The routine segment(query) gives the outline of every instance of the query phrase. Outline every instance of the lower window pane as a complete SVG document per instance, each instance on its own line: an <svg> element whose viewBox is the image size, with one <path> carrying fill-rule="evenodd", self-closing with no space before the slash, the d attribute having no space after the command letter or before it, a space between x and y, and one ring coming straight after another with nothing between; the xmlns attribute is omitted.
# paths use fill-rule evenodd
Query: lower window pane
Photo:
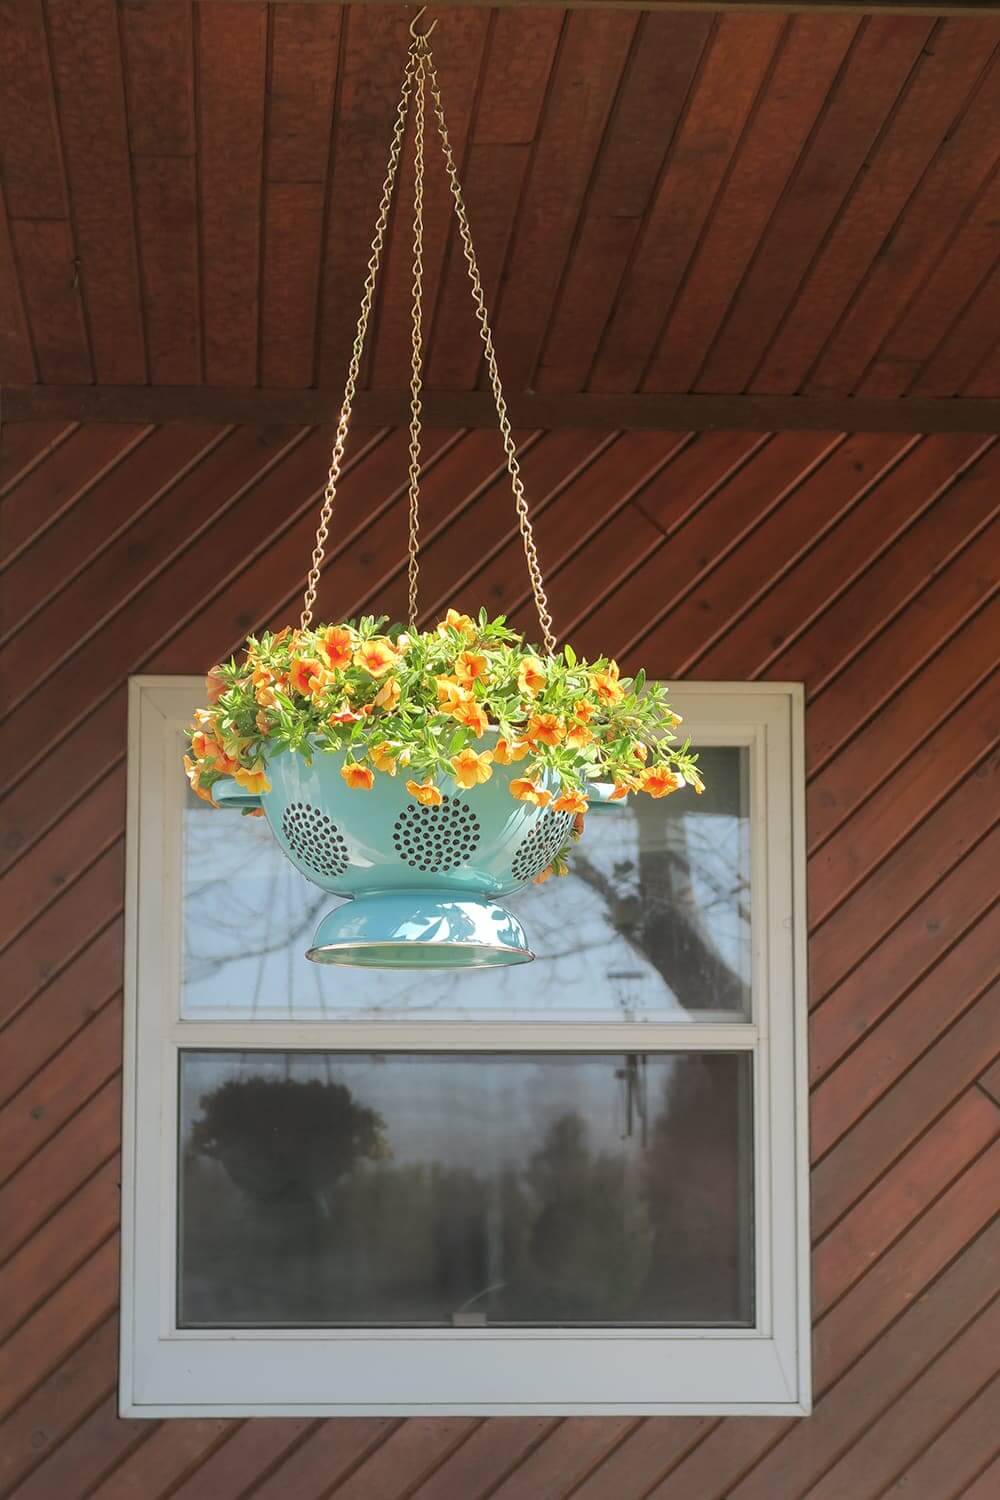
<svg viewBox="0 0 1000 1500"><path fill-rule="evenodd" d="M753 1254L751 1060L749 1053L593 1054L441 1054L186 1051L181 1053L179 1171L178 1320L181 1327L289 1326L662 1325L753 1325Z"/></svg>

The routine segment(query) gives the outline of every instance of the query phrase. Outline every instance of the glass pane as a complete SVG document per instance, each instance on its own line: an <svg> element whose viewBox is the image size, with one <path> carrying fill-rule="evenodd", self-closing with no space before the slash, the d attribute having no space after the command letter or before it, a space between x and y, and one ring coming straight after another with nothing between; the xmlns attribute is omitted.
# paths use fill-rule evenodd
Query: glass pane
<svg viewBox="0 0 1000 1500"><path fill-rule="evenodd" d="M708 790L701 798L685 792L659 801L641 796L621 811L591 814L584 840L574 849L570 876L521 892L508 903L524 924L537 961L517 968L414 974L325 967L304 958L316 924L337 901L307 882L281 855L264 820L215 811L190 795L184 809L184 941L183 1014L189 1018L381 1018L576 1019L594 1022L742 1020L750 1015L750 917L748 751L736 746L700 750Z"/></svg>
<svg viewBox="0 0 1000 1500"><path fill-rule="evenodd" d="M489 1055L188 1052L181 1054L180 1194L178 1320L185 1327L360 1325L753 1325L751 1063L750 1054Z"/></svg>

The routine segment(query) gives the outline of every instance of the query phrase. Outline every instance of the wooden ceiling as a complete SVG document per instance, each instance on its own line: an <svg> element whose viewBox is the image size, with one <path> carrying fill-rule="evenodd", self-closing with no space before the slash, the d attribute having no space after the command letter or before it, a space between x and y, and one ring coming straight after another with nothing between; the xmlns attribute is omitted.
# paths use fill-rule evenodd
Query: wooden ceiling
<svg viewBox="0 0 1000 1500"><path fill-rule="evenodd" d="M507 381L513 391L898 398L1000 397L1000 272L997 267L1000 17L850 11L490 8L442 9L434 43ZM339 388L345 371L412 9L379 4L205 3L153 0L0 0L0 380L6 385ZM478 339L449 220L444 176L432 159L427 192L428 384L440 391L473 389L482 381ZM366 381L376 390L404 389L408 375L408 181L404 186L378 307Z"/></svg>

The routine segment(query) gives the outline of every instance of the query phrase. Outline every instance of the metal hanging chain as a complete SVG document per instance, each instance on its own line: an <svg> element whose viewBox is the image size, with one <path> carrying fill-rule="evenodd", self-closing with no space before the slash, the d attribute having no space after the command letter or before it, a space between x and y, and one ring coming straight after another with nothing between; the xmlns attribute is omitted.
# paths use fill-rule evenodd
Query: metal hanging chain
<svg viewBox="0 0 1000 1500"><path fill-rule="evenodd" d="M418 617L419 537L419 500L421 443L423 336L422 330L423 242L424 234L423 211L425 106L425 84L428 47L425 34L417 35L414 76L414 183L411 383L411 406L409 458L408 602L408 619L411 629L416 629Z"/></svg>
<svg viewBox="0 0 1000 1500"><path fill-rule="evenodd" d="M341 470L379 267L381 260L389 214L399 163L416 63L417 49L414 45L408 54L391 142L386 174L375 227L358 321L332 453L330 467L300 617L300 629L307 629L311 623L327 538Z"/></svg>
<svg viewBox="0 0 1000 1500"><path fill-rule="evenodd" d="M501 435L536 609L547 654L555 653L556 641L518 462L496 357L486 304L466 210L444 114L437 73L428 47L426 67L450 187L461 237Z"/></svg>

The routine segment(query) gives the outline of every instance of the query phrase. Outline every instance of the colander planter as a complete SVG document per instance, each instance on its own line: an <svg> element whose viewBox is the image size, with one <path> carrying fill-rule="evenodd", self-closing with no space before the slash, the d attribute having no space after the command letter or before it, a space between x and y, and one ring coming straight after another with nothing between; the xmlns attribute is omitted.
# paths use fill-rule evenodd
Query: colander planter
<svg viewBox="0 0 1000 1500"><path fill-rule="evenodd" d="M310 764L295 752L278 755L267 765L271 790L254 799L234 788L219 797L224 806L261 807L283 853L304 877L323 890L350 900L322 918L307 956L317 962L388 968L469 968L521 963L533 959L522 925L500 902L535 879L567 843L572 815L514 800L508 787L518 768L496 765L491 780L464 792L442 777L443 802L437 807L422 807L406 790L404 776L378 778L370 791L349 789L340 774L346 753L317 753ZM556 794L556 778L548 778L544 788Z"/></svg>

